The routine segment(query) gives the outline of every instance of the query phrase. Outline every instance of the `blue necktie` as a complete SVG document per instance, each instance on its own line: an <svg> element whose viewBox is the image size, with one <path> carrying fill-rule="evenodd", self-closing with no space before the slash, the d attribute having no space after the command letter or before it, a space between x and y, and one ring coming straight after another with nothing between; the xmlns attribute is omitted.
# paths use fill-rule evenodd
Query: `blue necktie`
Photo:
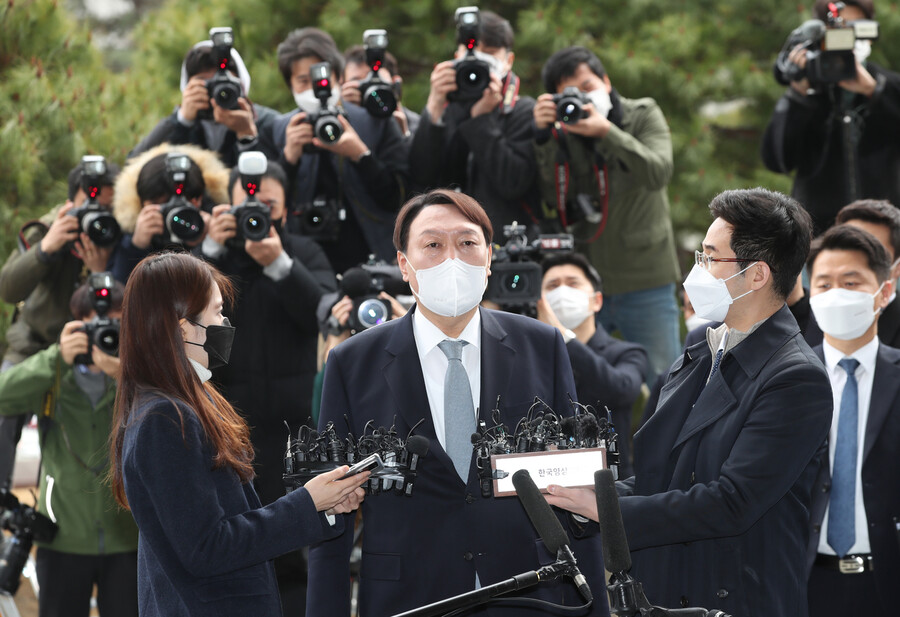
<svg viewBox="0 0 900 617"><path fill-rule="evenodd" d="M448 358L448 366L444 381L444 414L446 451L463 483L467 482L472 454L471 436L476 430L476 424L472 393L467 373L461 361L463 346L468 343L465 341L446 339L437 345Z"/></svg>
<svg viewBox="0 0 900 617"><path fill-rule="evenodd" d="M719 348L717 351L714 358L714 362L711 371L710 376L710 380L718 370L724 353L724 349Z"/></svg>
<svg viewBox="0 0 900 617"><path fill-rule="evenodd" d="M855 534L855 509L856 477L858 446L858 387L855 375L859 362L851 358L844 358L837 364L848 373L841 399L836 439L829 510L827 541L839 557L845 556L856 541Z"/></svg>

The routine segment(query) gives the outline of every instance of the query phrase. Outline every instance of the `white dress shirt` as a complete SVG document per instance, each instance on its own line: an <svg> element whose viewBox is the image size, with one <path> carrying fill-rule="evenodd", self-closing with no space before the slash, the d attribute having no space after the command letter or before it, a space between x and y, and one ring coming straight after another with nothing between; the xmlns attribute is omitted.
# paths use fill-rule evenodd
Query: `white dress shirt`
<svg viewBox="0 0 900 617"><path fill-rule="evenodd" d="M855 372L858 388L858 426L857 430L858 442L855 490L855 541L848 554L866 554L871 552L867 518L863 501L861 473L862 466L865 434L869 412L879 341L878 336L848 357L855 359L860 363ZM834 410L829 436L829 469L833 469L841 400L847 379L847 372L837 364L845 355L830 345L827 341L823 341L824 360L833 390ZM828 515L829 504L824 516L819 543L818 552L834 556L835 552L827 542Z"/></svg>
<svg viewBox="0 0 900 617"><path fill-rule="evenodd" d="M423 373L431 413L437 438L441 445L446 450L444 414L444 381L449 362L444 353L438 348L438 344L449 337L417 310L413 315L413 332ZM463 340L467 342L462 351L462 364L467 373L473 398L473 407L477 418L480 396L480 362L481 358L480 349L481 345L480 310L477 310L457 340Z"/></svg>

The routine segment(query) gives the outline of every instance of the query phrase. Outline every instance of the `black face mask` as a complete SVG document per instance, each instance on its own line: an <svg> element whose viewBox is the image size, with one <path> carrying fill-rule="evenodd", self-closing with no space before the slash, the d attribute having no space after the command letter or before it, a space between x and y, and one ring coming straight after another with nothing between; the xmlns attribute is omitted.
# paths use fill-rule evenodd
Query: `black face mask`
<svg viewBox="0 0 900 617"><path fill-rule="evenodd" d="M223 325L214 325L204 326L189 319L187 321L206 330L206 341L202 345L188 341L187 343L202 347L208 353L208 369L214 369L228 364L233 342L235 328L231 326L228 318L224 318Z"/></svg>

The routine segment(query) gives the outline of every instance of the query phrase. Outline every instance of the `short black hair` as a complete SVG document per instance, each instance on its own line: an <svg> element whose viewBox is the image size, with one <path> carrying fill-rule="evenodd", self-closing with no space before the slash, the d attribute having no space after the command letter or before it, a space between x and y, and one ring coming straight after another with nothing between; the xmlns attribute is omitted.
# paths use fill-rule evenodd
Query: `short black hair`
<svg viewBox="0 0 900 617"><path fill-rule="evenodd" d="M845 5L850 6L854 6L858 8L863 12L867 19L873 19L875 15L875 8L873 0L842 0ZM813 9L813 13L816 19L826 21L828 10L828 5L834 0L816 0Z"/></svg>
<svg viewBox="0 0 900 617"><path fill-rule="evenodd" d="M288 189L288 183L287 176L282 166L276 161L268 160L266 172L262 175L261 179L270 178L276 181L280 184L287 195ZM239 180L241 174L237 165L230 172L228 183L228 193L230 199L235 185Z"/></svg>
<svg viewBox="0 0 900 617"><path fill-rule="evenodd" d="M292 67L295 61L310 57L315 57L321 61L329 63L334 74L340 78L343 74L344 60L333 39L329 34L320 29L312 27L307 27L293 30L278 46L277 51L278 67L287 85L291 87Z"/></svg>
<svg viewBox="0 0 900 617"><path fill-rule="evenodd" d="M494 48L504 48L508 51L512 51L514 43L514 33L512 28L510 22L492 11L480 11L480 43L484 46Z"/></svg>
<svg viewBox="0 0 900 617"><path fill-rule="evenodd" d="M184 61L185 70L189 79L200 73L212 70L214 71L219 68L216 58L214 56L214 50L212 46L194 46L189 50L185 56ZM229 57L228 62L229 66L227 68L234 71L233 65L233 60Z"/></svg>
<svg viewBox="0 0 900 617"><path fill-rule="evenodd" d="M599 273L583 254L571 252L549 254L541 263L543 274L546 275L547 271L554 267L565 265L572 265L581 269L595 291L602 292L602 280Z"/></svg>
<svg viewBox="0 0 900 617"><path fill-rule="evenodd" d="M808 256L812 233L811 217L796 200L783 194L761 188L725 191L714 197L708 207L715 218L720 218L732 227L730 247L738 258L745 259L739 265L742 270L757 260L768 264L772 272L773 290L776 296L782 299L786 298L796 284L796 280Z"/></svg>
<svg viewBox="0 0 900 617"><path fill-rule="evenodd" d="M68 199L73 201L81 186L84 167L81 161L79 164L72 168L68 175ZM114 186L116 178L120 171L119 166L106 160L107 173L100 177L100 184L101 188L107 186Z"/></svg>
<svg viewBox="0 0 900 617"><path fill-rule="evenodd" d="M843 207L836 215L836 224L842 224L852 220L858 220L887 227L889 231L890 241L895 259L900 256L900 210L887 200L864 199L855 201Z"/></svg>
<svg viewBox="0 0 900 617"><path fill-rule="evenodd" d="M92 302L90 289L86 281L74 291L70 299L69 308L71 313L76 320L83 320L95 310ZM124 294L124 286L119 281L115 281L113 286L110 291L110 311L119 311L122 309Z"/></svg>
<svg viewBox="0 0 900 617"><path fill-rule="evenodd" d="M541 76L546 93L555 93L559 84L562 80L573 76L581 64L586 64L591 71L600 78L606 77L605 69L599 58L590 50L581 46L572 46L556 52L548 59L543 68Z"/></svg>
<svg viewBox="0 0 900 617"><path fill-rule="evenodd" d="M174 191L169 175L166 170L166 163L167 153L161 153L145 163L138 174L137 185L137 191L141 202L162 203L171 198ZM189 155L191 166L188 172L184 188L184 197L189 200L205 196L205 183L201 169Z"/></svg>
<svg viewBox="0 0 900 617"><path fill-rule="evenodd" d="M355 64L366 65L366 60L365 49L363 45L355 45L348 48L344 51L344 58L345 64ZM395 56L389 51L385 51L382 67L388 71L392 77L398 75L398 64Z"/></svg>
<svg viewBox="0 0 900 617"><path fill-rule="evenodd" d="M812 242L807 262L807 266L811 277L814 263L817 257L825 250L835 250L856 251L865 255L869 269L873 271L879 283L889 279L891 262L886 250L882 244L871 234L859 228L845 224L833 226Z"/></svg>

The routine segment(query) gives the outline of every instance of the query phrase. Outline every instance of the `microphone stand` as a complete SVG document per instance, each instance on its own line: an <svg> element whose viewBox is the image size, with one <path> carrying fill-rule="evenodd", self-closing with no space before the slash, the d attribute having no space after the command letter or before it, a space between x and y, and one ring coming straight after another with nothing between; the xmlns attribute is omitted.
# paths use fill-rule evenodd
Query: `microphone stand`
<svg viewBox="0 0 900 617"><path fill-rule="evenodd" d="M567 574L572 564L559 560L554 563L540 568L539 570L523 573L506 580L399 614L392 617L438 617L452 611L471 608L485 603L496 596L536 585L543 581L553 580Z"/></svg>

